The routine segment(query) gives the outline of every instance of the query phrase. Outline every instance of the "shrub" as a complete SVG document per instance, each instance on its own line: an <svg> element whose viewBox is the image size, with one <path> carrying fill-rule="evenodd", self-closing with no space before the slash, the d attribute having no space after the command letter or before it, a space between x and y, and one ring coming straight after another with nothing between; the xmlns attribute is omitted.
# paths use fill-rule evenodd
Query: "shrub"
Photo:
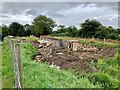
<svg viewBox="0 0 120 90"><path fill-rule="evenodd" d="M120 36L116 33L111 33L113 34L109 34L108 36L105 37L108 39L120 40Z"/></svg>

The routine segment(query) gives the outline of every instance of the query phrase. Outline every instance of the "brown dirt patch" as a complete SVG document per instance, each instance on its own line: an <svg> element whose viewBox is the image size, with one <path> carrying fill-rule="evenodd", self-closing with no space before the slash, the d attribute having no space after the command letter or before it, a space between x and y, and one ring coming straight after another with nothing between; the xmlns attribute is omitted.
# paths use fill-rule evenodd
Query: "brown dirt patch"
<svg viewBox="0 0 120 90"><path fill-rule="evenodd" d="M114 57L115 53L117 52L117 48L102 47L101 46L102 50L87 52L88 51L80 51L76 52L67 50L62 48L53 48L52 46L46 47L40 47L40 43L36 41L33 41L32 43L37 49L38 47L39 53L39 54L33 57L35 61L46 63L51 65L53 64L60 67L60 69L66 69L64 70L71 69L72 69L78 74L83 71L88 73L93 72L98 70L89 63L93 62L97 62L98 59L103 58L101 59L106 59ZM51 49L52 51L52 52L50 51ZM48 55L48 56L45 55L49 54ZM42 58L44 59L41 59Z"/></svg>

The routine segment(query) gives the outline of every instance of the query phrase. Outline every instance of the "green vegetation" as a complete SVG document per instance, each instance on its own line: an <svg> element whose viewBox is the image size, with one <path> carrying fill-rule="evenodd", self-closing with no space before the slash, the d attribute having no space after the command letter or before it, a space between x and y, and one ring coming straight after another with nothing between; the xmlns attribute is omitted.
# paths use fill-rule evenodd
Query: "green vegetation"
<svg viewBox="0 0 120 90"><path fill-rule="evenodd" d="M102 72L98 73L93 73L90 75L89 76L90 81L94 83L95 84L101 84L103 86L101 87L108 88L114 88L112 87L117 88L118 86L118 81L115 79L110 77L110 75L106 73L100 73Z"/></svg>
<svg viewBox="0 0 120 90"><path fill-rule="evenodd" d="M103 38L109 39L120 40L120 31L119 27L118 29L113 28L112 26L108 26L107 28L107 26L103 26L101 23L94 19L92 20L87 19L86 21L81 24L80 29L78 29L74 26L65 27L64 25L61 26L60 24L59 29L56 30L58 31L54 31L51 35L52 36L63 36L74 37L89 38L94 38L92 37L96 38L105 39Z"/></svg>
<svg viewBox="0 0 120 90"><path fill-rule="evenodd" d="M47 65L46 64L38 63L34 61L32 61L31 57L32 55L37 53L37 50L30 44L23 44L22 48L23 52L23 61L24 59L23 64L23 73L24 83L24 87L39 88L98 88L101 86L99 85L94 85L90 82L88 78L83 78L85 77L79 78L72 73L73 72L60 70L58 69L53 67L51 68Z"/></svg>
<svg viewBox="0 0 120 90"><path fill-rule="evenodd" d="M9 42L8 44L9 39L7 38L5 38L2 46L2 87L5 88L13 88L14 86L14 71L12 62L11 57L11 55L9 47Z"/></svg>
<svg viewBox="0 0 120 90"><path fill-rule="evenodd" d="M86 41L85 39L83 40L79 40L81 44L82 43L89 44L93 46L100 47L104 46L107 47L116 47L116 48L120 47L120 45L117 43L111 43L113 44L106 43L102 43L104 42L93 40L95 41Z"/></svg>
<svg viewBox="0 0 120 90"><path fill-rule="evenodd" d="M8 26L4 25L0 26L1 29L2 27L2 32L4 36L10 35L15 36L28 36L33 35L39 37L41 36L39 35L43 35L60 36L76 37L87 38L92 38L95 37L93 38L105 39L103 38L107 39L120 40L120 29L118 28L114 28L111 26L105 26L103 25L98 21L94 19L90 20L90 19L85 20L83 23L82 22L78 28L75 26L70 26L66 27L65 25L57 25L55 21L51 18L44 15L40 15L38 16L32 21L32 25L26 24L27 25L23 25L17 22L13 22ZM53 28L57 27L55 28L58 28L54 31L53 32Z"/></svg>
<svg viewBox="0 0 120 90"><path fill-rule="evenodd" d="M99 83L103 86L101 87L113 87L117 88L118 86L119 79L118 76L118 58L120 54L116 54L116 55L113 59L109 60L98 60L98 63L95 65L98 69L99 67L99 72L97 73L93 73L88 76L91 82L93 82L95 85L95 83Z"/></svg>
<svg viewBox="0 0 120 90"><path fill-rule="evenodd" d="M3 25L1 26L2 30L2 34L5 36L11 35L14 36L30 36L31 32L29 24L23 25L17 22L12 22L9 26Z"/></svg>
<svg viewBox="0 0 120 90"><path fill-rule="evenodd" d="M33 21L31 27L32 31L31 29L31 34L36 36L39 37L41 35L46 35L51 34L54 27L56 26L55 21L54 21L50 18L46 17L48 16L39 15L41 16L37 16Z"/></svg>
<svg viewBox="0 0 120 90"><path fill-rule="evenodd" d="M41 15L39 16L38 16L33 20L32 25L26 24L27 25L23 25L17 22L13 22L8 26L4 25L0 26L2 29L2 34L5 36L9 35L16 36L27 36L34 35L38 37L41 35L47 35L52 33L53 29L56 25L54 21L50 18L46 17L48 16Z"/></svg>
<svg viewBox="0 0 120 90"><path fill-rule="evenodd" d="M113 59L103 60L98 60L98 63L93 63L93 65L99 69L99 72L96 72L88 74L84 73L80 75L75 75L75 73L71 71L68 70L68 71L61 70L54 67L49 67L48 65L34 61L33 62L32 56L37 54L38 52L36 48L34 47L29 43L23 43L25 44L21 44L22 52L22 57L23 73L23 77L24 87L27 88L100 88L102 87L107 88L111 87L112 88L117 88L120 83L118 77L118 66L120 58L120 53L116 54L116 55ZM2 56L2 82L3 88L13 88L14 86L14 75L12 62L8 43L9 39L7 38L6 37L3 43L2 51L3 55ZM26 37L22 37L22 39L31 40L31 39L32 38L32 40L36 40L36 38L31 37ZM20 37L14 38L20 40Z"/></svg>

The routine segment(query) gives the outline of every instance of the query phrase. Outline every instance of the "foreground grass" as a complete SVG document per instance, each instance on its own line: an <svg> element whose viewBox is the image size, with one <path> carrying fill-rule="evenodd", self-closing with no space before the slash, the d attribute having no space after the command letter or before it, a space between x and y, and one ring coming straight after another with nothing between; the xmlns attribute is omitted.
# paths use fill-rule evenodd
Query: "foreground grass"
<svg viewBox="0 0 120 90"><path fill-rule="evenodd" d="M90 82L88 78L84 78L84 77L79 78L72 73L73 72L60 70L59 69L52 67L54 68L50 68L48 65L40 63L40 65L38 62L32 61L31 57L32 55L37 53L37 51L32 45L28 44L23 44L22 48L23 52L23 73L24 87L31 88L97 88L101 86L99 85L94 85Z"/></svg>
<svg viewBox="0 0 120 90"><path fill-rule="evenodd" d="M15 87L14 72L12 61L11 52L10 51L9 44L9 40L10 40L7 36L6 38L5 36L4 41L2 44L0 41L0 65L1 63L0 68L0 88L11 88ZM16 37L12 39L17 40L26 39L28 41L35 40L38 38L32 37L21 37L23 38L19 37ZM2 73L1 71L2 69Z"/></svg>
<svg viewBox="0 0 120 90"><path fill-rule="evenodd" d="M7 38L5 38L2 46L2 88L13 88L14 86L14 71L12 62L11 57L9 46L9 42L8 44L9 39Z"/></svg>

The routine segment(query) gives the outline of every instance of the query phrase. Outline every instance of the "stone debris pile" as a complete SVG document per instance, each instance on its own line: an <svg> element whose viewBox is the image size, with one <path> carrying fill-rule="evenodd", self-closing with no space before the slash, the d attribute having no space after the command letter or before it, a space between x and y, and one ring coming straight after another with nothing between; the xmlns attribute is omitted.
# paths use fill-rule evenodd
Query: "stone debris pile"
<svg viewBox="0 0 120 90"><path fill-rule="evenodd" d="M72 69L78 74L83 71L88 73L93 72L99 71L95 68L95 67L91 65L91 62L97 62L99 58L100 59L103 59L108 58L106 59L113 57L117 51L118 50L114 48L104 47L99 47L99 48L86 44L81 43L77 41L73 41L73 40L66 42L68 41L61 40L53 39L47 38L49 39L41 40L36 40L31 43L37 48L39 52L38 55L33 56L33 59L37 61L38 62L43 63L41 62L51 65L48 67L54 67L59 69L63 69L67 70L68 69Z"/></svg>

